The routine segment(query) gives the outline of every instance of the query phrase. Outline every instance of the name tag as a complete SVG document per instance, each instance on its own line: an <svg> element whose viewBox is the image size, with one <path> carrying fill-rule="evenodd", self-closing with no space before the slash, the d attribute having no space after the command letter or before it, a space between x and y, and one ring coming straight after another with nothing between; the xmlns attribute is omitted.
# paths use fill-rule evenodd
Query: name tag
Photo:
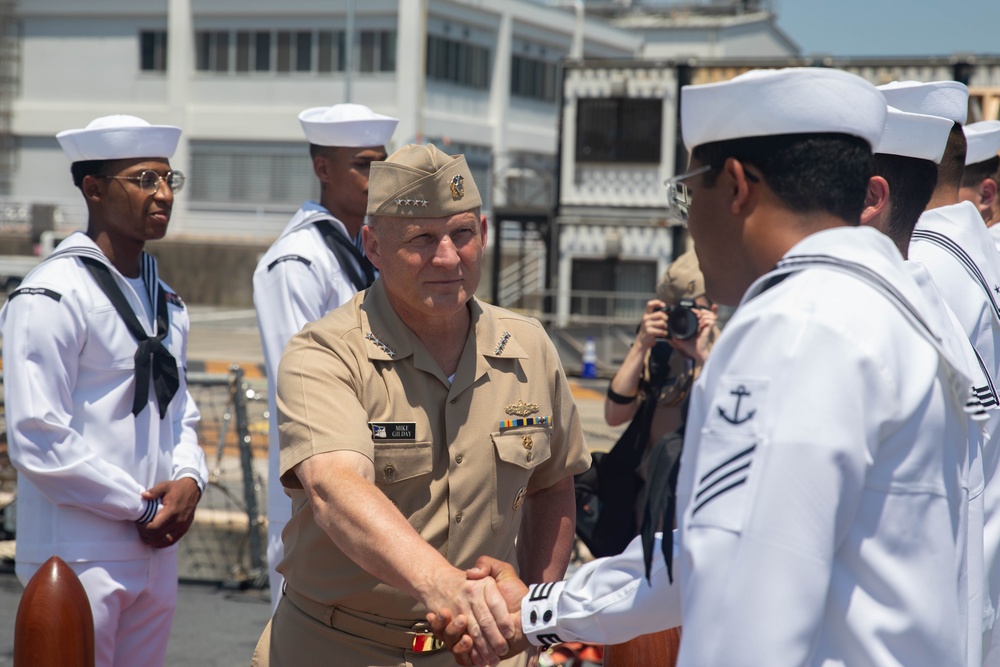
<svg viewBox="0 0 1000 667"><path fill-rule="evenodd" d="M415 422L408 422L374 423L370 422L369 425L372 431L373 440L396 441L413 441L416 439L415 426Z"/></svg>

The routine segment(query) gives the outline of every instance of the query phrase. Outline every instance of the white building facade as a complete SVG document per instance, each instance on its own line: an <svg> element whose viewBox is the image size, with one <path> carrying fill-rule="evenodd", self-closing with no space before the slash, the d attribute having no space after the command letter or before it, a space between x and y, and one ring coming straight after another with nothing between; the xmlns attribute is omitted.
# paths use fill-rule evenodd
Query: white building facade
<svg viewBox="0 0 1000 667"><path fill-rule="evenodd" d="M316 182L296 114L305 108L352 101L401 119L390 150L410 142L432 142L453 153L465 153L480 183L490 184L493 173L523 161L553 167L557 143L558 63L569 54L577 29L573 11L520 0L286 0L278 4L261 0L94 0L21 0L13 4L19 62L14 97L7 102L14 155L1 199L9 211L39 203L55 205L59 227L83 226L86 214L54 135L103 115L122 113L184 128L182 143L171 163L190 177L186 189L176 202L171 237L273 239L302 200L316 196ZM581 24L585 56L618 59L637 55L643 39L596 19ZM508 188L481 187L489 201L495 189L501 206Z"/></svg>

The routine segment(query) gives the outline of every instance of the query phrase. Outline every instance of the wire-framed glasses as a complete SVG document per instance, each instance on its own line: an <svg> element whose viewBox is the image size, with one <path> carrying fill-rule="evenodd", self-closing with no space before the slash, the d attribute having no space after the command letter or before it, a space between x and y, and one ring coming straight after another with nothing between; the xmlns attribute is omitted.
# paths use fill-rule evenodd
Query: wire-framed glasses
<svg viewBox="0 0 1000 667"><path fill-rule="evenodd" d="M706 165L692 171L673 176L665 181L667 200L667 218L683 223L687 223L692 197L692 191L683 181L710 171L715 167L711 165Z"/></svg>
<svg viewBox="0 0 1000 667"><path fill-rule="evenodd" d="M152 195L156 193L161 182L165 182L172 192L176 193L182 190L186 179L183 173L179 171L170 171L162 176L154 170L148 169L142 171L139 175L129 176L118 176L99 174L104 178L137 182L141 190L148 194Z"/></svg>

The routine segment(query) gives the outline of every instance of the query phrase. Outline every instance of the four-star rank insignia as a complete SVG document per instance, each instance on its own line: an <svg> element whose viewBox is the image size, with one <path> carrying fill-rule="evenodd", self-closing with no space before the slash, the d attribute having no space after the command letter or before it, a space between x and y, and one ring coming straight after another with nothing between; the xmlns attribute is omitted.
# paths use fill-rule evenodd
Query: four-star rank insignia
<svg viewBox="0 0 1000 667"><path fill-rule="evenodd" d="M455 175L451 181L450 184L452 199L456 201L461 200L464 196L464 177L461 175Z"/></svg>
<svg viewBox="0 0 1000 667"><path fill-rule="evenodd" d="M365 339L369 341L392 359L396 355L395 351L390 348L376 336L371 332L367 332L365 335Z"/></svg>

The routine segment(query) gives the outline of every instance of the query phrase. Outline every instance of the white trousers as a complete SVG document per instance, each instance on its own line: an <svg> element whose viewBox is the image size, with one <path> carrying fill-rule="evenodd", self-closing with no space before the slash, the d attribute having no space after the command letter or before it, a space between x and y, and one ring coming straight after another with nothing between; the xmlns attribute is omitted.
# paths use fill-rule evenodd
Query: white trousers
<svg viewBox="0 0 1000 667"><path fill-rule="evenodd" d="M269 584L271 599L271 610L273 615L282 596L284 580L283 576L275 569L283 557L283 545L281 533L287 522L287 519L280 520L272 518L269 507L267 543L267 554L269 573ZM282 494L285 504L290 503L287 497Z"/></svg>
<svg viewBox="0 0 1000 667"><path fill-rule="evenodd" d="M95 634L95 667L158 667L164 664L167 646L176 605L178 576L176 547L156 551L149 560L109 561L66 563L79 578L88 596L93 615ZM42 564L17 562L15 570L20 581L25 586Z"/></svg>

